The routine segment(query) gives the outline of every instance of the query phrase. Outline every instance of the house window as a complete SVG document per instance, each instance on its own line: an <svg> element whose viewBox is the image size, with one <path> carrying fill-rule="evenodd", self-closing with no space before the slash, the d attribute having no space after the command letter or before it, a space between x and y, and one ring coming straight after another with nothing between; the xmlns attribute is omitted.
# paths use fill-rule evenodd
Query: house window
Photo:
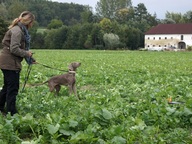
<svg viewBox="0 0 192 144"><path fill-rule="evenodd" d="M159 40L161 40L161 37L159 37Z"/></svg>
<svg viewBox="0 0 192 144"><path fill-rule="evenodd" d="M181 40L185 39L184 38L183 34L182 36L181 34Z"/></svg>
<svg viewBox="0 0 192 144"><path fill-rule="evenodd" d="M151 47L149 45L146 47Z"/></svg>
<svg viewBox="0 0 192 144"><path fill-rule="evenodd" d="M152 46L155 47L155 45Z"/></svg>
<svg viewBox="0 0 192 144"><path fill-rule="evenodd" d="M161 45L158 46L161 47Z"/></svg>
<svg viewBox="0 0 192 144"><path fill-rule="evenodd" d="M166 47L167 47L167 45L163 46Z"/></svg>
<svg viewBox="0 0 192 144"><path fill-rule="evenodd" d="M148 37L148 41L150 38L151 37Z"/></svg>
<svg viewBox="0 0 192 144"><path fill-rule="evenodd" d="M173 39L173 37L170 38Z"/></svg>
<svg viewBox="0 0 192 144"><path fill-rule="evenodd" d="M155 37L152 38L155 40Z"/></svg>
<svg viewBox="0 0 192 144"><path fill-rule="evenodd" d="M167 37L164 38L167 39Z"/></svg>

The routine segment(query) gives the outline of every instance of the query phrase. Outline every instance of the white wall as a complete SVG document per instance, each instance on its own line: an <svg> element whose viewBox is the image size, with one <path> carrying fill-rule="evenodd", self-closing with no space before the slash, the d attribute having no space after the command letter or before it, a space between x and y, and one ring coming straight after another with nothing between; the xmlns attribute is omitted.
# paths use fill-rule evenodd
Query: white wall
<svg viewBox="0 0 192 144"><path fill-rule="evenodd" d="M175 47L178 48L178 43L180 42L184 42L186 44L186 48L188 46L192 46L192 34L187 34L189 35L184 34L183 36L183 40L181 40L181 35L177 34L171 35L172 34L167 35L163 34L165 35L145 35L145 48L152 48L156 47L163 48Z"/></svg>

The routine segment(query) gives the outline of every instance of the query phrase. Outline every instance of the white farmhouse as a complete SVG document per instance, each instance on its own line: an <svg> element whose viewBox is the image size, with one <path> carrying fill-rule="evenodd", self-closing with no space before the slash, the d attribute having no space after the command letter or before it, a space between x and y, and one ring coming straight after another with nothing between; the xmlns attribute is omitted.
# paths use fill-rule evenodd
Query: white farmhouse
<svg viewBox="0 0 192 144"><path fill-rule="evenodd" d="M189 46L192 46L192 23L187 23L189 24L160 24L152 28L148 31L145 34L145 48L149 50L160 50L173 48L174 49L185 49Z"/></svg>

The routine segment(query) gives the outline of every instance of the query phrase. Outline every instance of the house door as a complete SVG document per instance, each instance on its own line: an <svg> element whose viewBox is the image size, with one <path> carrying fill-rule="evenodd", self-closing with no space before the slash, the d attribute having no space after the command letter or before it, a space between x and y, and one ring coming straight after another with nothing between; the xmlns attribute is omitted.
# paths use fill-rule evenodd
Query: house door
<svg viewBox="0 0 192 144"><path fill-rule="evenodd" d="M178 44L178 48L181 49L186 49L186 45L185 42L179 42Z"/></svg>

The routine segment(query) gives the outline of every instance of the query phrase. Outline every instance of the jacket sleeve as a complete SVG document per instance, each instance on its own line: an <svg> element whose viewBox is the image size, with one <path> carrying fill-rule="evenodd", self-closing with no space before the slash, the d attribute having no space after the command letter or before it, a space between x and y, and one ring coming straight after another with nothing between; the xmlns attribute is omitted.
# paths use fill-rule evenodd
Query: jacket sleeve
<svg viewBox="0 0 192 144"><path fill-rule="evenodd" d="M15 27L11 29L10 33L11 37L10 42L10 52L14 55L21 57L28 57L27 51L26 50L21 48L21 43L23 35L22 32L19 27Z"/></svg>

